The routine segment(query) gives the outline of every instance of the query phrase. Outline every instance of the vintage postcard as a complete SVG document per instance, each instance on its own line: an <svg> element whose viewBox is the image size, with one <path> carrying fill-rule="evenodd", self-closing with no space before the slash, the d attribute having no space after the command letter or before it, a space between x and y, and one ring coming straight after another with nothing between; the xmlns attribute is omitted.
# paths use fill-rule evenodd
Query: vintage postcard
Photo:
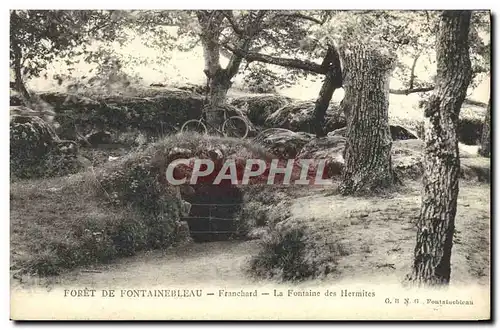
<svg viewBox="0 0 500 330"><path fill-rule="evenodd" d="M491 320L490 274L491 250L491 12L487 10L41 10L12 9L10 19L10 320Z"/></svg>

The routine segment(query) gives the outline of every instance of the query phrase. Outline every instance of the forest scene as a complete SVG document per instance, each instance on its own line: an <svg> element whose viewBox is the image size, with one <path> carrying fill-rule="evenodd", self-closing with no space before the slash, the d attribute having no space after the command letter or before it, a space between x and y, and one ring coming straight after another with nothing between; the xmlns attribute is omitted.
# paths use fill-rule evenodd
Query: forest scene
<svg viewBox="0 0 500 330"><path fill-rule="evenodd" d="M490 11L276 10L10 10L10 273L12 287L44 285L117 285L218 283L225 285L260 283L336 283L343 280L397 283L413 287L439 287L460 284L490 285L491 30ZM303 159L325 160L322 176L329 183L321 185L187 183L173 186L164 176L169 163L179 159L208 159L219 165L230 159L238 166L251 159L297 164Z"/></svg>

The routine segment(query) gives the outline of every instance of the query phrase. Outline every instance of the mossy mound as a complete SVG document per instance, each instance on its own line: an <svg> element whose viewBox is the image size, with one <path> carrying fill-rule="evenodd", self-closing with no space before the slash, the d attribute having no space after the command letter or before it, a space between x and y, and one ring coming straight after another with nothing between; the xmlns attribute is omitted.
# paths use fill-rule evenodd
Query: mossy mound
<svg viewBox="0 0 500 330"><path fill-rule="evenodd" d="M190 119L199 119L202 113L203 97L188 92L177 90L166 90L161 93L151 93L153 96L129 96L125 95L115 96L93 95L89 96L83 95L76 96L63 93L47 93L40 95L42 99L54 106L56 113L56 120L60 126L58 133L61 137L75 140L77 127L80 135L85 135L95 130L107 130L115 133L120 132L139 131L149 136L159 137L178 131L184 122Z"/></svg>
<svg viewBox="0 0 500 330"><path fill-rule="evenodd" d="M183 207L179 192L176 188L158 181L159 169L152 160L152 155L145 152L138 152L109 163L101 167L65 177L41 181L24 181L11 185L11 247L14 251L11 269L22 274L52 275L57 274L66 269L98 263L107 262L121 256L130 256L141 250L166 248L174 244L186 241L189 237L181 220Z"/></svg>

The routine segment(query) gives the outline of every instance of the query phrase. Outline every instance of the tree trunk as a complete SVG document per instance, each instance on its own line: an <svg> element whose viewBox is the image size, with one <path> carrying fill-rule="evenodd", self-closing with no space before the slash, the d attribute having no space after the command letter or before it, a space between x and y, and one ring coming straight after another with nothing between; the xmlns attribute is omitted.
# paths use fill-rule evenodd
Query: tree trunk
<svg viewBox="0 0 500 330"><path fill-rule="evenodd" d="M333 94L336 89L342 87L342 76L339 55L336 49L332 45L327 49L327 53L323 61L323 66L328 66L328 71L326 72L324 81L315 104L314 117L315 115L314 124L314 130L317 137L322 137L326 135L325 126L325 115L330 103Z"/></svg>
<svg viewBox="0 0 500 330"><path fill-rule="evenodd" d="M435 91L425 108L425 142L423 192L420 215L417 225L417 234L413 268L408 280L415 285L448 285L450 278L450 261L453 242L454 226L459 188L459 179L460 165L457 132L459 114L471 77L471 64L469 55L468 34L471 15L470 11L443 11L437 41L437 74Z"/></svg>
<svg viewBox="0 0 500 330"><path fill-rule="evenodd" d="M491 118L490 120L491 104L491 100L489 100L486 113L485 120L483 125L481 139L481 143L479 151L479 154L484 157L490 157L491 151L491 133L490 124Z"/></svg>
<svg viewBox="0 0 500 330"><path fill-rule="evenodd" d="M207 128L209 132L215 134L221 129L223 122L223 111L221 106L225 103L228 91L232 84L231 79L228 77L226 69L219 68L213 75L207 75L209 90L208 105L204 108L206 119L208 124Z"/></svg>
<svg viewBox="0 0 500 330"><path fill-rule="evenodd" d="M204 72L207 78L207 84L209 88L208 95L208 104L204 109L209 132L214 134L222 127L223 121L223 111L221 106L225 103L227 94L232 84L231 80L238 72L244 56L248 51L251 45L252 41L260 30L260 25L267 11L258 11L252 20L248 21L244 28L238 27L231 17L219 10L207 11L202 10L197 12L198 21L202 29L200 36L204 52L205 68ZM223 28L223 23L224 17L227 17L237 34L241 37L237 44L236 49L233 53L226 68L225 69L220 66L220 39Z"/></svg>
<svg viewBox="0 0 500 330"><path fill-rule="evenodd" d="M207 83L209 88L208 95L208 105L203 110L208 124L207 127L210 133L215 133L222 125L223 115L218 106L224 103L229 86L226 86L225 70L220 65L220 43L219 39L222 31L222 24L224 17L221 11L202 11L197 11L198 21L201 27L200 37L202 45L205 64L204 72L207 78Z"/></svg>
<svg viewBox="0 0 500 330"><path fill-rule="evenodd" d="M22 67L21 63L22 59L22 53L20 48L15 39L11 37L11 42L14 55L14 59L13 60L14 64L15 82L15 88L17 92L19 92L21 99L26 107L31 107L31 96L24 84L22 73Z"/></svg>
<svg viewBox="0 0 500 330"><path fill-rule="evenodd" d="M391 152L392 140L388 120L388 102L390 74L395 67L395 56L386 51L379 50L372 46L359 44L352 44L341 47L340 52L343 65L343 71L345 96L342 103L346 113L347 125L347 141L344 153L345 165L341 184L339 188L340 192L345 195L372 191L391 186L394 182L394 176L391 161Z"/></svg>

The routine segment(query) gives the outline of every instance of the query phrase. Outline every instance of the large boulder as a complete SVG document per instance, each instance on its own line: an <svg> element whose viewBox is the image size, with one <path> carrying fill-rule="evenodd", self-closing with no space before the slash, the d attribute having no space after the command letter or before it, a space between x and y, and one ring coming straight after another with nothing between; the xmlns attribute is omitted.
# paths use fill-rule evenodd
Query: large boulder
<svg viewBox="0 0 500 330"><path fill-rule="evenodd" d="M474 158L461 158L461 169L460 174L461 178L469 180L476 180L480 182L491 182L491 167L489 158L481 157Z"/></svg>
<svg viewBox="0 0 500 330"><path fill-rule="evenodd" d="M281 159L293 159L297 156L304 145L314 138L314 135L304 132L294 132L290 130L279 128L272 128L261 132L255 137L254 141L262 145L273 154Z"/></svg>
<svg viewBox="0 0 500 330"><path fill-rule="evenodd" d="M392 151L392 158L393 166L400 178L404 178L419 179L423 174L424 170L423 161L425 142L421 140L401 140L393 142ZM468 152L468 146L459 143L460 161L460 178L467 180L476 180L482 182L490 182L490 162L487 158L479 157L472 155Z"/></svg>
<svg viewBox="0 0 500 330"><path fill-rule="evenodd" d="M265 95L247 96L230 99L229 103L243 110L245 110L248 117L252 123L258 126L265 126L266 119L274 112L288 104L292 101L290 98L284 96L269 94L270 95Z"/></svg>
<svg viewBox="0 0 500 330"><path fill-rule="evenodd" d="M208 89L206 85L200 85L187 83L187 84L175 87L181 90L187 91L198 94L203 95L208 91ZM162 86L157 86L160 87L167 87L164 85Z"/></svg>
<svg viewBox="0 0 500 330"><path fill-rule="evenodd" d="M36 116L30 116L12 115L10 122L10 169L12 177L22 179L61 176L79 171L83 166L78 157L78 149L76 143L72 141L60 140L51 126L41 118Z"/></svg>
<svg viewBox="0 0 500 330"><path fill-rule="evenodd" d="M313 159L317 160L326 159L325 169L323 178L331 178L340 175L345 165L343 156L346 140L343 136L328 136L321 138L315 138L305 145L297 156L297 159ZM423 171L422 162L422 155L423 141L414 139L409 140L399 140L393 142L392 153L393 168L400 176L404 177L417 178L422 175Z"/></svg>
<svg viewBox="0 0 500 330"><path fill-rule="evenodd" d="M325 167L322 177L331 178L340 174L344 166L344 161L343 154L346 141L344 137L339 136L327 137L317 138L313 139L304 146L296 158L301 159L326 160Z"/></svg>
<svg viewBox="0 0 500 330"><path fill-rule="evenodd" d="M474 118L463 118L463 117L459 119L458 126L458 135L459 141L467 145L475 145L479 144L481 138L482 128L484 123L484 119Z"/></svg>
<svg viewBox="0 0 500 330"><path fill-rule="evenodd" d="M487 105L477 102L466 100L463 104L460 112L458 126L458 135L459 141L467 145L478 145L481 138L482 129L487 109Z"/></svg>
<svg viewBox="0 0 500 330"><path fill-rule="evenodd" d="M423 155L424 141L417 139L411 139L409 140L401 140L393 141L392 148L392 161L394 169L399 178L404 178L417 179L423 175Z"/></svg>
<svg viewBox="0 0 500 330"><path fill-rule="evenodd" d="M301 132L314 133L314 117L315 103L312 101L301 101L288 104L272 113L265 121L265 126L288 129L295 132ZM325 116L325 130L328 132L346 125L345 117L338 105L331 104L329 107Z"/></svg>

